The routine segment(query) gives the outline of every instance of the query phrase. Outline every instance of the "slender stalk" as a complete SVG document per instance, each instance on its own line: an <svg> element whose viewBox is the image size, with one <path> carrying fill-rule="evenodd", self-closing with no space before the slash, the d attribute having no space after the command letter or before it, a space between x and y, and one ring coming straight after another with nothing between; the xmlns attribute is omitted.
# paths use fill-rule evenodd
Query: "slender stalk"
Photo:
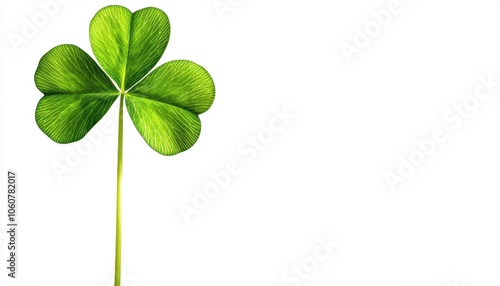
<svg viewBox="0 0 500 286"><path fill-rule="evenodd" d="M122 170L123 128L123 107L124 95L122 92L120 96L119 118L118 141L118 151L117 174L117 181L116 222L116 231L115 254L115 269L114 286L120 286L121 280L121 184Z"/></svg>

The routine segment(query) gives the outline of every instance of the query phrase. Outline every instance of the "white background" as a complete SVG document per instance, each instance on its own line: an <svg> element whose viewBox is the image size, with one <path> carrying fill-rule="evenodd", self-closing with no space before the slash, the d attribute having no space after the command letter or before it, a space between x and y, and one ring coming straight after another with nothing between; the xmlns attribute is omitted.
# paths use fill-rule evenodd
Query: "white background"
<svg viewBox="0 0 500 286"><path fill-rule="evenodd" d="M16 50L9 40L14 34L22 37L23 17L30 21L43 10L37 1L1 1L0 96L2 175L10 168L19 172L19 228L18 279L6 278L5 186L1 196L1 285L36 285L109 286L113 278L116 162L117 114L112 111L107 114L112 130L60 180L53 169L54 161L65 165L69 150L77 150L79 142L65 146L54 143L39 130L33 117L40 94L32 79L40 57L57 44L72 43L91 53L87 27L95 12L109 4L122 4L133 11L150 5L160 8L169 15L173 32L161 63L175 59L190 59L204 66L214 78L218 92L212 108L201 116L203 127L200 139L191 150L173 157L163 157L148 147L125 115L123 194L123 285L356 285L413 286L422 285L467 286L500 285L500 237L500 111L500 87L456 128L442 118L446 111L473 94L481 76L500 80L500 2L492 0L457 1L401 0L399 13L393 14L390 22L348 63L340 47L342 42L353 45L356 34L374 19L371 12L386 9L391 0L363 1L232 1L234 8L220 17L212 0L142 1L80 1L58 4L59 10ZM444 131L447 139L393 192L383 176L387 172L397 173L400 155L406 158L417 148L415 141L429 138L436 127ZM187 224L178 207L192 204L196 192L212 181L208 173L222 171L231 160L240 163L240 173ZM286 271L312 257L319 240L329 237L341 246L299 283L285 283L282 277ZM251 159L237 148L264 130L275 116L273 111L286 109L296 117Z"/></svg>

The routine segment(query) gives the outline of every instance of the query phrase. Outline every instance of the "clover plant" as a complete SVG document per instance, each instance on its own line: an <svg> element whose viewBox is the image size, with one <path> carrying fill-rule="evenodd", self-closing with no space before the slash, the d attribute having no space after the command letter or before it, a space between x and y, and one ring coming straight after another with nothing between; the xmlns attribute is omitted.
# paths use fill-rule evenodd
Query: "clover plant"
<svg viewBox="0 0 500 286"><path fill-rule="evenodd" d="M174 155L189 149L198 139L201 129L201 123L198 115L208 110L214 101L215 93L214 83L208 72L198 64L187 60L176 60L165 63L151 71L163 54L170 37L170 23L168 17L162 10L150 7L139 10L133 13L125 7L115 5L105 7L98 12L91 21L89 30L91 47L98 63L82 49L74 45L65 44L54 47L42 57L35 73L35 82L37 87L43 94L36 108L35 118L40 129L55 142L64 144L80 140L91 130L108 111L119 97L116 227L115 272L114 286L120 286L121 260L121 190L123 135L123 110L125 105L131 120L142 137L151 148L163 155Z"/></svg>

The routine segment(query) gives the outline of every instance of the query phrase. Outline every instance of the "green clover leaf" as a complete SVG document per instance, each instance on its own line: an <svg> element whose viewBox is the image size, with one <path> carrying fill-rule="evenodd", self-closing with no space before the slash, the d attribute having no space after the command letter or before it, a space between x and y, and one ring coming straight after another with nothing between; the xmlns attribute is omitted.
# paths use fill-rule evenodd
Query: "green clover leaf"
<svg viewBox="0 0 500 286"><path fill-rule="evenodd" d="M97 12L90 24L90 42L98 64L84 51L75 45L61 45L52 49L42 57L35 73L35 82L37 87L44 95L38 103L35 114L36 121L40 129L52 140L59 143L71 143L81 139L98 123L111 107L117 98L120 98L119 109L116 224L115 265L115 286L120 286L121 267L121 188L123 141L123 111L125 106L135 127L149 146L162 155L175 155L188 149L194 145L200 135L201 123L198 115L208 110L214 101L215 87L212 78L204 68L189 60L177 60L168 62L151 71L163 54L170 38L170 25L168 17L162 10L155 8L145 8L133 13L125 7L115 5L106 7Z"/></svg>
<svg viewBox="0 0 500 286"><path fill-rule="evenodd" d="M170 25L168 17L162 10L155 8L145 8L133 13L123 6L109 6L102 9L95 15L90 24L90 40L93 52L101 67L84 51L74 45L61 45L54 48L43 56L35 73L35 82L38 89L44 94L36 109L36 121L41 130L53 140L59 143L69 143L81 140L107 112L118 97L124 97L126 107L132 121L140 134L151 148L163 155L175 155L188 149L195 144L200 134L201 124L198 115L209 109L215 97L215 86L208 72L202 67L191 61L181 60L167 62L148 74L162 56L169 40L170 32ZM118 90L109 77L116 83Z"/></svg>

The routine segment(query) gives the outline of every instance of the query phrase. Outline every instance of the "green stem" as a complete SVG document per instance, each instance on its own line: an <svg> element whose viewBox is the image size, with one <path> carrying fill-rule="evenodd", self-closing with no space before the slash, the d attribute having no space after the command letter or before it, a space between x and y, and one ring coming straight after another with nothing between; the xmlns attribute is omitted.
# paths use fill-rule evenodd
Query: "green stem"
<svg viewBox="0 0 500 286"><path fill-rule="evenodd" d="M115 256L115 271L114 286L120 286L121 276L121 184L122 170L123 136L123 107L124 95L122 92L120 96L119 118L118 141L118 152L117 175L117 190L116 213L116 233Z"/></svg>

